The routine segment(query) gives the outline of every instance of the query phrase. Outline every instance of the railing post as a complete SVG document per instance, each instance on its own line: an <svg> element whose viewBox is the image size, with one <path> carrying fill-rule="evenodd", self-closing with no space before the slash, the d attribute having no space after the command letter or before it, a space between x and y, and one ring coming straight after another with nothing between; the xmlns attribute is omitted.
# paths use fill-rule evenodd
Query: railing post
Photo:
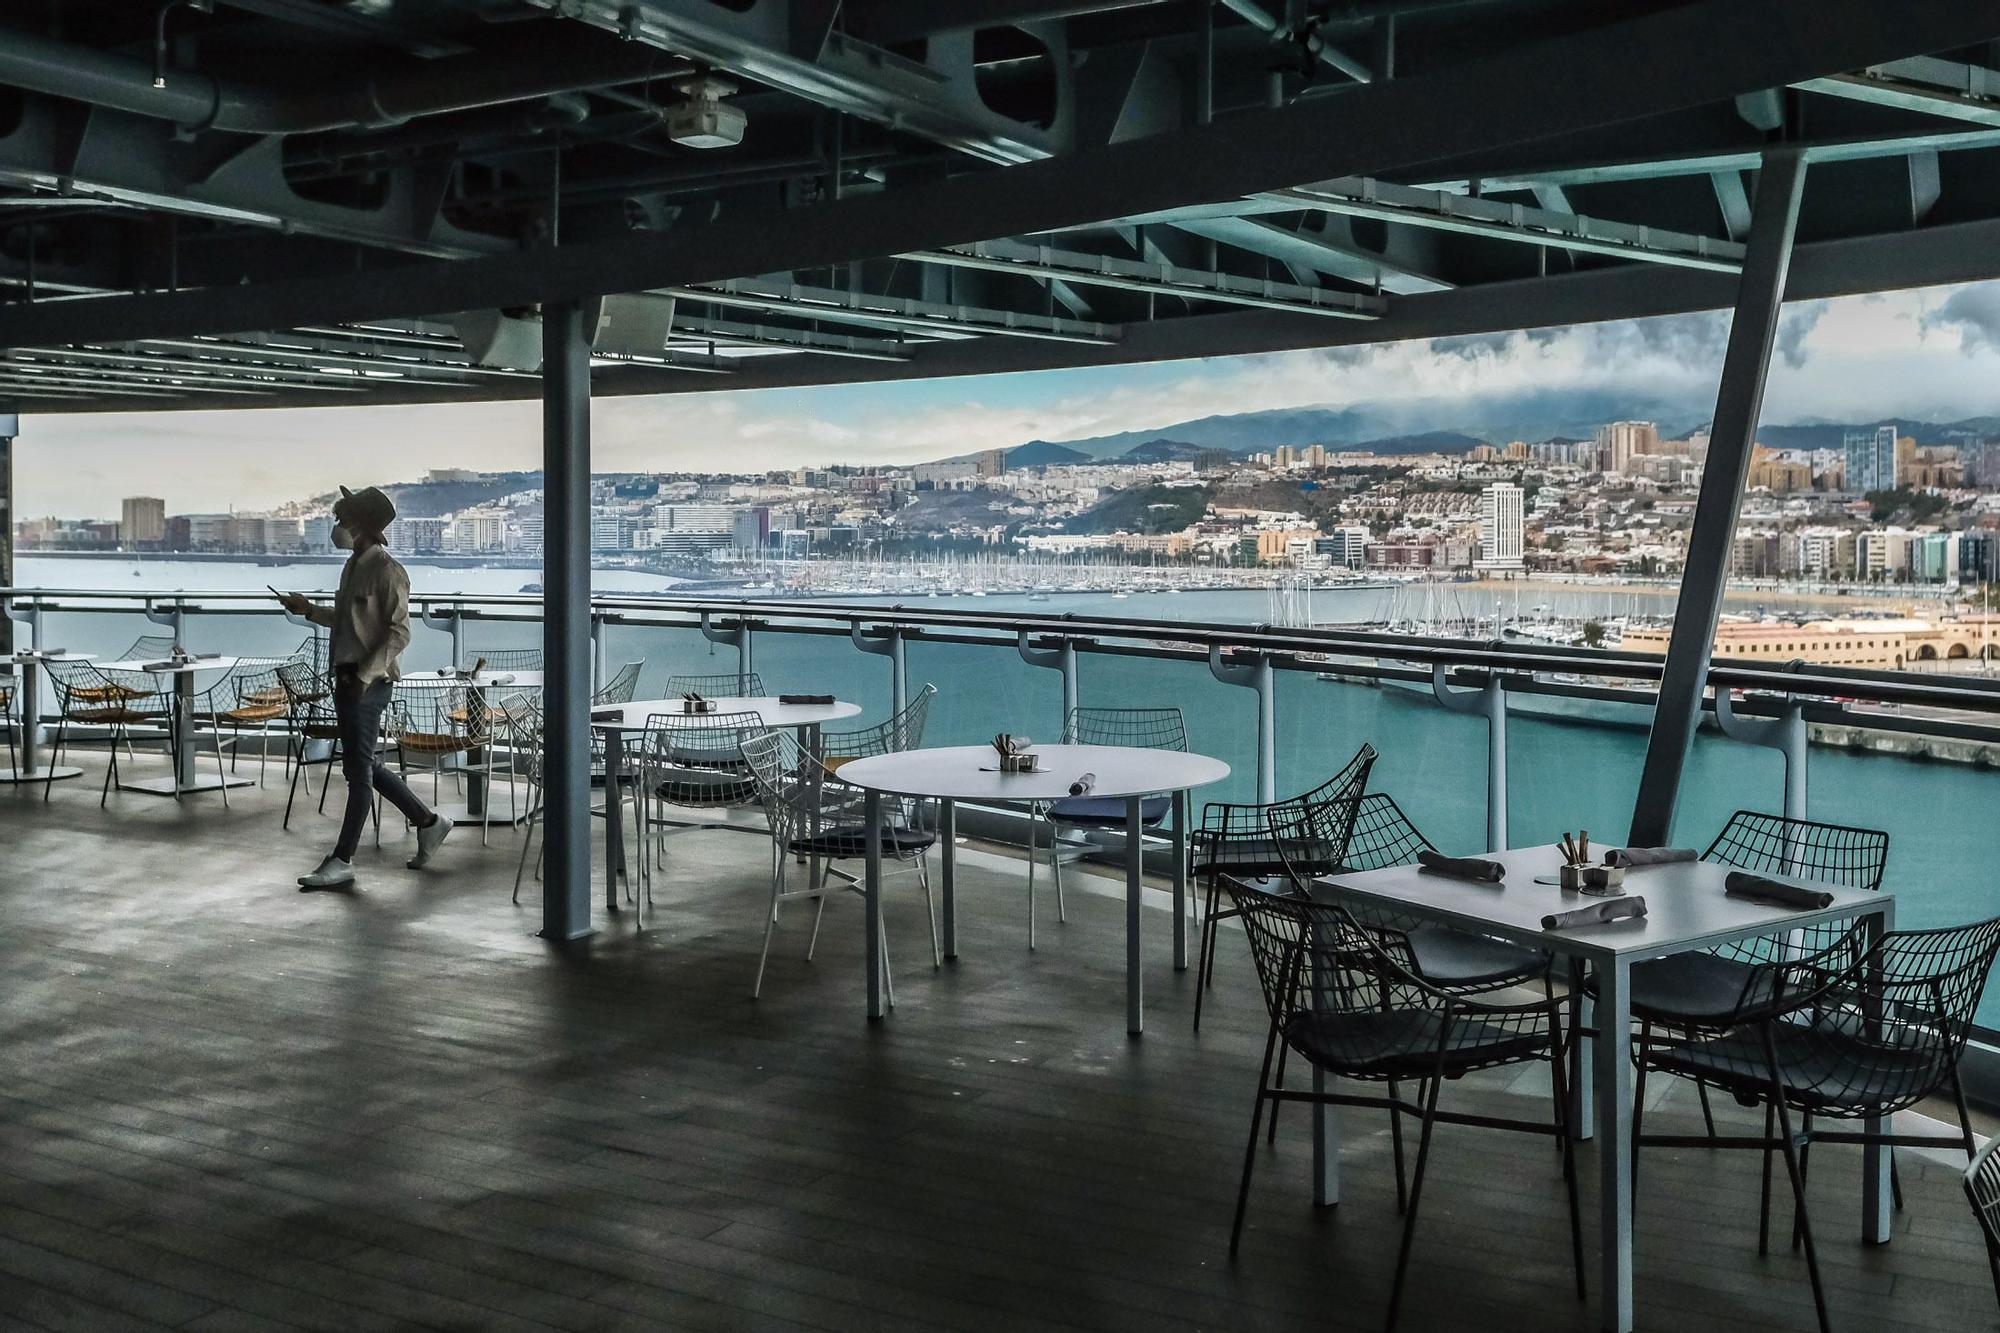
<svg viewBox="0 0 2000 1333"><path fill-rule="evenodd" d="M448 632L451 639L451 666L454 671L463 670L464 643L462 607L455 603L442 616L426 604L421 613L422 623L431 629Z"/></svg>
<svg viewBox="0 0 2000 1333"><path fill-rule="evenodd" d="M149 622L171 628L175 647L186 647L185 628L185 605L177 599L165 613L155 608L155 598L147 597L144 602L144 613Z"/></svg>
<svg viewBox="0 0 2000 1333"><path fill-rule="evenodd" d="M1458 690L1448 685L1449 664L1439 663L1433 666L1432 689L1437 701L1448 710L1469 715L1484 715L1488 726L1487 850L1494 852L1504 850L1508 844L1507 735L1507 708L1504 689L1499 674L1489 674L1487 685L1475 690Z"/></svg>
<svg viewBox="0 0 2000 1333"><path fill-rule="evenodd" d="M592 664L593 668L592 690L593 696L608 684L608 661L607 650L608 626L611 618L609 613L593 608L591 614Z"/></svg>
<svg viewBox="0 0 2000 1333"><path fill-rule="evenodd" d="M1017 634L1017 651L1028 665L1061 671L1063 698L1063 720L1066 728L1070 717L1078 707L1079 693L1075 642L1064 636L1056 649L1038 648L1031 645L1031 632L1024 630Z"/></svg>
<svg viewBox="0 0 2000 1333"><path fill-rule="evenodd" d="M1226 665L1222 645L1211 645L1209 651L1209 670L1220 683L1254 689L1258 699L1257 734L1257 799L1260 804L1270 804L1276 800L1275 703L1275 671L1270 653L1247 654L1249 661Z"/></svg>
<svg viewBox="0 0 2000 1333"><path fill-rule="evenodd" d="M749 676L754 669L752 625L747 613L740 613L738 622L733 628L719 629L713 625L713 612L703 611L701 615L701 631L706 639L713 643L736 647L739 659L738 675Z"/></svg>
<svg viewBox="0 0 2000 1333"><path fill-rule="evenodd" d="M855 647L865 653L888 656L891 667L891 717L899 717L908 702L907 675L906 632L901 626L886 626L873 633L864 633L861 620L850 621L850 638Z"/></svg>
<svg viewBox="0 0 2000 1333"><path fill-rule="evenodd" d="M1803 703L1795 697L1786 695L1784 711L1780 717L1772 719L1746 719L1734 711L1730 689L1717 686L1714 690L1715 717L1719 728L1731 741L1780 751L1785 763L1785 786L1783 812L1787 819L1800 820L1807 818L1807 782L1808 730L1803 715Z"/></svg>

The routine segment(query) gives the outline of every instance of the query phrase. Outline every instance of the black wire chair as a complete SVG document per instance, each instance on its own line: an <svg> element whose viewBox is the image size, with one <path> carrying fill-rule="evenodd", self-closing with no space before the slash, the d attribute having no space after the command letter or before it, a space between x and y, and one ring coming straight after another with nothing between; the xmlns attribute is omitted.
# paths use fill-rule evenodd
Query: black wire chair
<svg viewBox="0 0 2000 1333"><path fill-rule="evenodd" d="M1642 1039L1636 1047L1635 1146L1758 1148L1765 1153L1765 1184L1760 1215L1760 1250L1769 1222L1769 1170L1772 1151L1783 1153L1794 1196L1794 1245L1803 1244L1821 1333L1831 1328L1805 1197L1810 1145L1815 1141L1882 1146L1951 1144L1977 1156L1958 1067L2000 944L2000 916L1966 926L1888 933L1865 947L1858 932L1844 933L1819 952L1755 963L1731 1012L1687 1025L1686 1036L1660 1044ZM1749 1105L1766 1106L1763 1136L1644 1135L1639 1122L1647 1071L1657 1070L1710 1083ZM1956 1104L1961 1128L1955 1137L1816 1128L1812 1120L1861 1121L1887 1118L1948 1087Z"/></svg>
<svg viewBox="0 0 2000 1333"><path fill-rule="evenodd" d="M150 674L104 670L83 662L49 662L48 667L58 706L57 729L48 760L43 799L47 801L72 725L110 729L109 761L100 798L101 808L108 802L108 793L119 780L119 746L122 741L131 753L131 732L134 727L167 727L170 753L174 717L170 699ZM222 759L218 746L217 757L219 774Z"/></svg>
<svg viewBox="0 0 2000 1333"><path fill-rule="evenodd" d="M127 649L112 660L123 662L148 662L166 658L173 650L177 640L171 635L142 635L137 637Z"/></svg>
<svg viewBox="0 0 2000 1333"><path fill-rule="evenodd" d="M5 733L9 756L9 769L19 770L20 765L14 732L18 724L14 712L17 688L11 676L0 680L0 731ZM33 719L29 719L25 725L33 725Z"/></svg>
<svg viewBox="0 0 2000 1333"><path fill-rule="evenodd" d="M1365 742L1334 776L1310 790L1280 802L1266 804L1205 802L1198 825L1190 832L1191 873L1206 887L1198 948L1194 1031L1199 1031L1205 991L1212 987L1215 950L1221 921L1234 916L1236 911L1222 902L1221 877L1226 873L1241 879L1276 880L1295 870L1280 856L1267 821L1267 813L1277 805L1301 805L1361 794L1378 753ZM1340 865L1345 846L1328 849L1331 853L1313 873L1329 873Z"/></svg>
<svg viewBox="0 0 2000 1333"><path fill-rule="evenodd" d="M1996 1149L2000 1149L2000 1136L1996 1136L1975 1154L1963 1175L1963 1187L1985 1243L1990 1271L1994 1282L1996 1299L2000 1299L2000 1158L1996 1158Z"/></svg>
<svg viewBox="0 0 2000 1333"><path fill-rule="evenodd" d="M325 769L319 807L322 814L333 768L341 762L340 731L335 710L331 703L331 685L323 672L304 657L274 668L277 680L286 693L290 744L288 798L281 827L288 829L301 781L310 800L310 765L321 762ZM323 761L312 761L311 750L316 743L328 747Z"/></svg>
<svg viewBox="0 0 2000 1333"><path fill-rule="evenodd" d="M1063 832L1118 831L1126 828L1127 804L1124 798L1083 795L1032 805L1027 880L1029 948L1035 948L1035 874L1039 840L1034 830L1035 822L1045 822L1050 826L1049 859L1057 899L1059 922L1067 922L1061 871L1064 862L1078 860L1095 849L1085 837L1064 841ZM1184 716L1178 707L1115 708L1078 706L1068 710L1060 743L1148 748L1186 752L1188 745ZM1172 796L1148 796L1141 801L1141 831L1157 828L1171 810Z"/></svg>
<svg viewBox="0 0 2000 1333"><path fill-rule="evenodd" d="M1857 927L1853 922L1836 920L1794 928L1773 935L1732 942L1635 964L1631 973L1631 1006L1645 1042L1654 1028L1676 1031L1734 1011L1754 970L1762 963L1821 953ZM1886 832L1742 810L1733 814L1703 854L1702 859L1761 874L1790 876L1845 887L1879 891L1886 868L1890 838ZM1713 1136L1715 1127L1707 1086L1696 1084L1706 1128ZM1584 993L1595 996L1595 977L1583 980Z"/></svg>
<svg viewBox="0 0 2000 1333"><path fill-rule="evenodd" d="M260 738L258 785L262 788L268 764L270 739L273 728L289 723L291 711L290 695L279 675L279 665L247 670L239 663L238 668L197 697L206 701L205 712L218 733L226 726L231 732L230 770L235 771L245 729L256 729ZM291 751L288 744L285 757L288 769Z"/></svg>
<svg viewBox="0 0 2000 1333"><path fill-rule="evenodd" d="M758 672L751 671L727 673L670 675L665 684L665 697L678 698L688 693L718 698L745 698L766 697L767 692Z"/></svg>
<svg viewBox="0 0 2000 1333"><path fill-rule="evenodd" d="M1397 1323L1434 1127L1439 1121L1556 1136L1568 1195L1573 1262L1579 1299L1584 1295L1583 1257L1573 1147L1567 1131L1562 1009L1572 1001L1557 997L1544 968L1538 999L1504 1002L1494 986L1440 987L1415 973L1413 955L1397 933L1361 923L1343 908L1244 886L1232 877L1224 882L1241 916L1271 1017L1229 1243L1232 1256L1239 1250L1264 1106L1288 1101L1385 1109L1390 1113L1402 1236L1387 1317L1389 1329ZM1552 1070L1552 1113L1547 1123L1439 1109L1441 1086L1476 1070L1547 1060ZM1272 1083L1273 1058L1281 1047L1338 1079L1385 1085L1383 1095L1288 1090ZM1401 1120L1410 1114L1421 1120L1415 1167L1405 1188ZM1404 1081L1419 1085L1415 1102L1401 1095Z"/></svg>

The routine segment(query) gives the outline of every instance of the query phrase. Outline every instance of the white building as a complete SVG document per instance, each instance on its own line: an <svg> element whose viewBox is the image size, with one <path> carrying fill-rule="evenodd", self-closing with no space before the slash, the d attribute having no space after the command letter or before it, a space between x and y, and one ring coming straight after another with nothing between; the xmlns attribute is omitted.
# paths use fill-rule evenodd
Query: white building
<svg viewBox="0 0 2000 1333"><path fill-rule="evenodd" d="M1478 567L1495 570L1517 570L1523 567L1524 539L1524 493L1521 487L1508 481L1488 485L1482 492L1479 523L1479 548Z"/></svg>

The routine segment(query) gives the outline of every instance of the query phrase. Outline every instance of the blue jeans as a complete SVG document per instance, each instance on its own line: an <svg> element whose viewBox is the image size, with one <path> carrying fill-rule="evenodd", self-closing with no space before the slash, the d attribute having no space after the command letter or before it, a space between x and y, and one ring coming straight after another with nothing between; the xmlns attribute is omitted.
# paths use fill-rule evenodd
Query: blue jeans
<svg viewBox="0 0 2000 1333"><path fill-rule="evenodd" d="M380 792L417 827L431 823L432 812L413 794L397 773L383 766L375 756L382 717L393 696L393 683L385 679L364 688L354 670L335 668L333 692L348 797L335 856L351 862L371 813L371 791Z"/></svg>

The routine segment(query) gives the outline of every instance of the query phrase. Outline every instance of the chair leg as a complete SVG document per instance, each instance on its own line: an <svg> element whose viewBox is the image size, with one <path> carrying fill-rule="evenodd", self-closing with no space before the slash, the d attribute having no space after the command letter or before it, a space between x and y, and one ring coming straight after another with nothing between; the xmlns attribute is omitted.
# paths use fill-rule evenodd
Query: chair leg
<svg viewBox="0 0 2000 1333"><path fill-rule="evenodd" d="M1568 1128L1568 1082L1565 1052L1561 1043L1561 1015L1552 1009L1550 1017L1552 1098L1554 1124L1562 1158L1562 1169L1567 1191L1574 1271L1578 1298L1582 1301L1586 1294L1578 1183L1574 1157L1574 1140ZM1633 1140L1635 1163L1638 1143L1637 1122L1635 1117Z"/></svg>
<svg viewBox="0 0 2000 1333"><path fill-rule="evenodd" d="M518 904L521 885L525 874L528 851L533 840L536 818L535 812L531 809L523 833L523 840L512 895L512 902Z"/></svg>
<svg viewBox="0 0 2000 1333"><path fill-rule="evenodd" d="M108 802L108 792L117 780L119 769L117 755L117 744L122 728L114 727L105 779L100 798L100 809L104 808Z"/></svg>
<svg viewBox="0 0 2000 1333"><path fill-rule="evenodd" d="M1218 887L1216 877L1210 876L1197 945L1197 976L1195 982L1196 991L1193 1024L1194 1031L1199 1033L1203 1004L1203 993L1212 983L1212 938L1216 929L1215 915Z"/></svg>
<svg viewBox="0 0 2000 1333"><path fill-rule="evenodd" d="M770 901L766 914L765 932L752 992L752 999L760 998L762 982L777 916L778 906L784 878L783 859L779 856L772 880Z"/></svg>
<svg viewBox="0 0 2000 1333"><path fill-rule="evenodd" d="M1802 1185L1809 1180L1809 1169L1812 1122L1811 1113L1802 1113L1801 1129L1807 1140L1798 1148L1798 1171ZM1802 1238L1802 1209L1795 1212L1791 1243L1791 1247L1795 1252L1799 1249Z"/></svg>
<svg viewBox="0 0 2000 1333"><path fill-rule="evenodd" d="M1697 1080L1697 1085L1698 1096L1703 1115L1707 1136L1713 1138L1717 1137L1707 1086L1705 1082Z"/></svg>
<svg viewBox="0 0 2000 1333"><path fill-rule="evenodd" d="M1830 1333L1830 1322L1809 1219L1805 1190L1806 1184L1803 1160L1793 1141L1789 1114L1774 1076L1771 1094L1775 1102L1783 1151L1794 1194L1798 1233L1803 1244L1820 1329L1822 1333Z"/></svg>
<svg viewBox="0 0 2000 1333"><path fill-rule="evenodd" d="M1276 1073L1273 1085L1276 1090L1284 1089L1288 1053L1289 1047L1281 1046L1278 1052ZM1267 1130L1267 1144L1275 1146L1275 1139L1282 1102L1273 1100Z"/></svg>
<svg viewBox="0 0 2000 1333"><path fill-rule="evenodd" d="M1264 1106L1278 1035L1278 1022L1275 1013L1269 1026L1245 1153L1228 1252L1233 1256L1238 1252L1245 1220L1249 1190Z"/></svg>
<svg viewBox="0 0 2000 1333"><path fill-rule="evenodd" d="M1630 1186L1632 1205L1636 1211L1639 1174L1639 1146L1642 1130L1649 1047L1651 1040L1651 1024L1643 1022L1638 1043L1632 1111Z"/></svg>
<svg viewBox="0 0 2000 1333"><path fill-rule="evenodd" d="M1399 1215L1405 1212L1408 1204L1403 1135L1401 1122L1405 1113L1400 1104L1400 1081L1391 1079L1386 1084L1391 1103L1392 1148L1397 1199L1397 1211ZM1421 1080L1419 1086L1419 1100L1423 1095Z"/></svg>
<svg viewBox="0 0 2000 1333"><path fill-rule="evenodd" d="M1422 1185L1435 1123L1436 1106L1443 1079L1441 1075L1432 1078L1424 1104L1421 1133L1403 1228L1385 1328L1391 1331L1396 1327L1418 1213Z"/></svg>
<svg viewBox="0 0 2000 1333"><path fill-rule="evenodd" d="M1760 1201L1758 1252L1760 1256L1768 1255L1768 1237L1771 1208L1772 1179L1774 1148L1769 1145L1776 1132L1774 1107L1767 1103L1765 1119L1764 1134L1767 1144L1763 1151L1763 1165Z"/></svg>
<svg viewBox="0 0 2000 1333"><path fill-rule="evenodd" d="M1051 823L1051 842L1050 849L1051 857L1052 877L1058 908L1058 924L1066 924L1066 905L1063 885L1059 830L1055 825Z"/></svg>
<svg viewBox="0 0 2000 1333"><path fill-rule="evenodd" d="M54 779L54 772L60 761L66 729L66 716L59 721L53 747L46 761L48 775L45 780L44 795L45 804L48 800Z"/></svg>
<svg viewBox="0 0 2000 1333"><path fill-rule="evenodd" d="M933 944L934 970L940 970L942 965L941 943L937 914L933 899L933 895L926 857L920 853L917 859L917 866L919 878L925 898L927 919Z"/></svg>

